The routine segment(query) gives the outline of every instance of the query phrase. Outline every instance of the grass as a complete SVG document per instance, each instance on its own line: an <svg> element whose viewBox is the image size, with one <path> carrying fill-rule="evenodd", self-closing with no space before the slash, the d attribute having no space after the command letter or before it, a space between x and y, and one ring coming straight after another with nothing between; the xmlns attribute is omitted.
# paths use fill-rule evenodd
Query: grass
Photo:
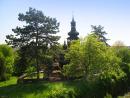
<svg viewBox="0 0 130 98"><path fill-rule="evenodd" d="M1 96L4 96L4 98L78 98L76 97L77 95L75 85L80 85L79 82L73 82L75 81L71 82L40 82L33 84L34 83L28 84L16 84L16 79L17 78L13 77L11 79L5 82L0 82L0 97L1 98Z"/></svg>
<svg viewBox="0 0 130 98"><path fill-rule="evenodd" d="M9 86L9 85L13 85L17 83L17 78L15 77L11 77L10 80L2 82L0 82L0 87Z"/></svg>
<svg viewBox="0 0 130 98"><path fill-rule="evenodd" d="M117 98L130 98L130 92L126 93L124 96L120 96Z"/></svg>
<svg viewBox="0 0 130 98"><path fill-rule="evenodd" d="M26 84L16 84L17 78L15 77L11 77L10 80L4 82L0 82L0 98L102 98L104 97L96 97L100 91L100 90L97 89L97 87L90 85L92 84L87 83L84 81L79 80L75 81L58 82L41 82ZM130 93L128 93L123 96L117 97L120 98L130 98ZM113 98L108 96L104 98L111 98Z"/></svg>

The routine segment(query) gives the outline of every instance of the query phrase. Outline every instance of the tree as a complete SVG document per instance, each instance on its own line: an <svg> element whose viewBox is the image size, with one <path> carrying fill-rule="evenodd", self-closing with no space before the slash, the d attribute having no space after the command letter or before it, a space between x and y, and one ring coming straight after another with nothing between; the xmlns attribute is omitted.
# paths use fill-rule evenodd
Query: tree
<svg viewBox="0 0 130 98"><path fill-rule="evenodd" d="M14 53L12 48L6 45L0 45L0 80L4 80L8 79L11 75L13 71L14 56Z"/></svg>
<svg viewBox="0 0 130 98"><path fill-rule="evenodd" d="M97 26L91 25L92 29L92 31L91 32L96 35L99 36L99 40L102 42L103 42L107 45L108 45L107 41L108 39L104 36L107 34L104 30L103 32L104 27L100 26L102 25Z"/></svg>
<svg viewBox="0 0 130 98"><path fill-rule="evenodd" d="M19 76L22 75L23 73L25 73L26 70L29 64L30 65L30 61L32 61L32 60L35 61L35 59L29 59L30 58L30 56L28 56L29 53L28 54L26 49L24 49L24 47L21 47L20 49L15 51L14 72L13 73L14 75ZM35 58L33 56L31 58ZM28 50L29 52L30 50ZM32 52L32 51L31 52ZM32 53L33 54L33 53Z"/></svg>
<svg viewBox="0 0 130 98"><path fill-rule="evenodd" d="M47 48L52 46L58 44L59 36L55 36L54 34L56 34L59 30L59 24L55 18L48 17L44 15L42 11L39 11L35 9L31 8L28 9L30 10L25 13L27 14L24 14L20 13L18 18L20 22L21 21L22 21L26 22L26 26L21 27L17 27L14 29L11 30L16 34L12 35L7 35L6 38L7 38L6 42L14 47L18 48L25 47L24 50L26 51L30 49L32 53L29 53L30 56L33 52L36 60L37 72L37 78L39 78L39 60L41 52L41 49L43 54L47 49Z"/></svg>
<svg viewBox="0 0 130 98"><path fill-rule="evenodd" d="M83 52L80 42L80 40L75 40L74 42L73 40L69 48L68 47L68 51L65 55L66 60L70 62L69 63L63 66L64 74L65 76L70 77L78 77L83 76L83 72L84 72L83 68L82 64L83 66L83 59L84 61L83 56Z"/></svg>
<svg viewBox="0 0 130 98"><path fill-rule="evenodd" d="M6 70L5 66L5 62L3 54L0 52L0 81L3 80L5 80L5 76L6 78L5 73L6 73L5 68Z"/></svg>
<svg viewBox="0 0 130 98"><path fill-rule="evenodd" d="M124 47L126 45L123 43L124 42L119 40L115 42L112 46L120 48L118 47Z"/></svg>
<svg viewBox="0 0 130 98"><path fill-rule="evenodd" d="M107 76L107 78L111 77L115 77L115 79L123 78L124 74L119 65L121 61L120 62L120 58L117 57L114 51L103 42L99 41L99 36L97 36L92 34L90 35L85 39L83 43L84 49L83 48L84 52L84 63L86 75L88 80L102 78L102 75L105 79Z"/></svg>
<svg viewBox="0 0 130 98"><path fill-rule="evenodd" d="M121 61L120 66L122 69L127 75L128 80L130 81L130 50L127 46L123 46L122 42L121 44L117 43L116 47L115 45L111 48L114 49L115 52L117 56L118 57L122 60Z"/></svg>
<svg viewBox="0 0 130 98"><path fill-rule="evenodd" d="M98 36L91 34L93 35L90 35L84 39L83 45L84 47L84 55L85 53L84 58L84 65L86 74L85 74L87 77L87 79L90 75L91 77L100 72L99 70L101 70L101 67L104 62L104 59L102 55L106 48L105 44L101 43L103 42L98 41Z"/></svg>
<svg viewBox="0 0 130 98"><path fill-rule="evenodd" d="M98 36L94 35L96 34L91 34L86 37L86 38L81 41L77 41L71 44L69 49L68 52L67 54L66 52L66 59L69 59L70 63L66 65L64 65L64 70L66 75L75 76L84 76L85 79L90 80L96 80L102 77L109 76L113 76L117 78L122 77L122 70L121 70L119 65L121 61L120 60L116 55L114 51L104 43L100 41L99 40Z"/></svg>

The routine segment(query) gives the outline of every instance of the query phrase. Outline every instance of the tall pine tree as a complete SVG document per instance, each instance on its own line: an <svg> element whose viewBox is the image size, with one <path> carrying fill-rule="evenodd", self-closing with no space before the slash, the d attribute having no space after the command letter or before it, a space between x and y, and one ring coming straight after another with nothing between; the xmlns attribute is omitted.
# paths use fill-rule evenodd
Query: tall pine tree
<svg viewBox="0 0 130 98"><path fill-rule="evenodd" d="M27 14L20 13L18 19L19 21L26 22L26 23L27 24L22 27L18 27L18 26L14 29L11 30L15 33L12 35L8 35L6 36L7 40L6 39L7 44L12 45L14 47L19 48L26 47L26 49L32 48L30 49L34 51L34 56L36 60L37 72L37 77L39 80L39 69L40 71L39 64L39 54L40 56L39 50L45 50L49 47L53 45L58 44L57 40L58 41L60 37L55 35L58 31L59 33L59 24L55 18L48 17L44 15L42 11L39 11L35 9L31 8L28 9L30 10L25 13Z"/></svg>
<svg viewBox="0 0 130 98"><path fill-rule="evenodd" d="M100 25L96 26L92 25L91 24L92 30L91 32L98 36L99 36L99 40L102 42L103 42L107 45L108 45L107 40L108 40L105 36L107 33L104 31L102 30L105 28Z"/></svg>

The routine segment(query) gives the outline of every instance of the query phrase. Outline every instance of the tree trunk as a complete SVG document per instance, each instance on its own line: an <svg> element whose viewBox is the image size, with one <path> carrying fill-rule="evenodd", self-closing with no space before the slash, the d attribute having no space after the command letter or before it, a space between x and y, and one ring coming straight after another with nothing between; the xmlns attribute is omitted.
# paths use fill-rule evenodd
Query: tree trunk
<svg viewBox="0 0 130 98"><path fill-rule="evenodd" d="M39 68L38 55L38 32L37 23L36 26L36 60L37 72L37 79L39 79Z"/></svg>
<svg viewBox="0 0 130 98"><path fill-rule="evenodd" d="M36 62L37 70L37 79L39 79L39 67L38 58L36 58Z"/></svg>

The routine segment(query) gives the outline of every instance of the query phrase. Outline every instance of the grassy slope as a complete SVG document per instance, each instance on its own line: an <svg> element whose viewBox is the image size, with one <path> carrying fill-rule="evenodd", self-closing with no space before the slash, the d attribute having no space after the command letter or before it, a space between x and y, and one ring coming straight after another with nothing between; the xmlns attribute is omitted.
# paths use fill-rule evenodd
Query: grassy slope
<svg viewBox="0 0 130 98"><path fill-rule="evenodd" d="M17 80L17 78L15 77L11 77L10 80L2 82L0 82L0 87L8 86L11 85L16 84Z"/></svg>
<svg viewBox="0 0 130 98"><path fill-rule="evenodd" d="M120 96L117 98L130 98L130 92L126 93L124 96Z"/></svg>
<svg viewBox="0 0 130 98"><path fill-rule="evenodd" d="M9 80L4 82L0 82L0 97L1 98L1 96L6 96L2 98L86 98L85 95L90 96L91 96L91 91L92 93L91 89L94 87L87 87L86 83L85 83L82 81L60 82L41 82L29 84L16 84L17 78L15 77L13 77ZM130 93L128 93L123 96L117 97L120 98L130 98ZM94 97L89 97L92 98Z"/></svg>
<svg viewBox="0 0 130 98"><path fill-rule="evenodd" d="M10 78L12 79L5 82L0 82L0 96L8 96L10 98L74 98L74 96L77 96L76 91L75 85L79 86L81 85L77 82L52 82L54 83L50 82L40 82L33 84L21 84L17 85L16 82L16 78L12 77L14 78Z"/></svg>

